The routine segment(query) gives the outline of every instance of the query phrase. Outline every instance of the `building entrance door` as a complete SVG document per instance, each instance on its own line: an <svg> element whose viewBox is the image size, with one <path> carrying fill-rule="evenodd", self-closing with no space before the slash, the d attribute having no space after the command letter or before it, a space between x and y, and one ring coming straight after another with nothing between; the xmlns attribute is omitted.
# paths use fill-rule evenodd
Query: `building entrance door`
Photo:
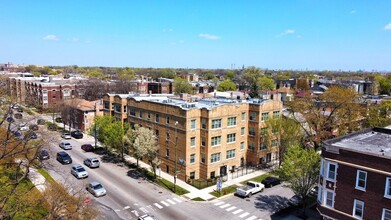
<svg viewBox="0 0 391 220"><path fill-rule="evenodd" d="M220 167L220 176L226 176L227 174L227 166L224 166Z"/></svg>

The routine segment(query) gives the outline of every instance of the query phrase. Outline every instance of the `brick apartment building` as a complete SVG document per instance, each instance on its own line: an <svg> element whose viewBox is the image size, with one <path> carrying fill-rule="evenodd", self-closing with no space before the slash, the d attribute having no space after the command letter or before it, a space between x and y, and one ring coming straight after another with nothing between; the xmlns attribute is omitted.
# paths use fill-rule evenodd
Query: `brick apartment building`
<svg viewBox="0 0 391 220"><path fill-rule="evenodd" d="M322 158L318 197L318 209L321 215L326 219L337 219L341 220L362 219L371 219L391 220L391 130L384 128L374 128L360 131L326 141L323 143L322 152Z"/></svg>
<svg viewBox="0 0 391 220"><path fill-rule="evenodd" d="M175 99L165 95L151 95L107 94L103 99L104 114L113 116L132 127L136 124L149 128L155 133L160 149L158 153L162 162L160 166L163 171L175 175L175 165L179 172L178 177L184 180L193 179L209 179L219 176L226 176L228 172L250 164L255 165L275 162L277 155L277 140L263 137L267 132L266 122L269 118L279 117L282 109L282 104L278 97L267 100L260 99L238 100L223 98L208 98L197 101Z"/></svg>

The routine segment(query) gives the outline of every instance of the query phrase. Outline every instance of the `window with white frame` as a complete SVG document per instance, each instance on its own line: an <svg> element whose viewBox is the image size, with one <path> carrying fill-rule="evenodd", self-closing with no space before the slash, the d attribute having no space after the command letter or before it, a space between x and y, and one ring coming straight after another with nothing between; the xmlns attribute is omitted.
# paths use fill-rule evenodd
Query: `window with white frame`
<svg viewBox="0 0 391 220"><path fill-rule="evenodd" d="M205 137L202 137L201 140L201 146L205 146L206 144Z"/></svg>
<svg viewBox="0 0 391 220"><path fill-rule="evenodd" d="M249 127L249 135L251 136L255 136L256 132L254 127Z"/></svg>
<svg viewBox="0 0 391 220"><path fill-rule="evenodd" d="M332 191L326 191L325 204L327 206L331 208L333 208L334 202L334 192Z"/></svg>
<svg viewBox="0 0 391 220"><path fill-rule="evenodd" d="M195 162L195 154L190 154L190 164L196 163Z"/></svg>
<svg viewBox="0 0 391 220"><path fill-rule="evenodd" d="M235 126L236 124L236 117L229 117L228 120L227 126Z"/></svg>
<svg viewBox="0 0 391 220"><path fill-rule="evenodd" d="M226 151L226 159L230 159L235 157L235 149L230 150Z"/></svg>
<svg viewBox="0 0 391 220"><path fill-rule="evenodd" d="M320 175L323 176L324 174L324 159L321 159L320 170Z"/></svg>
<svg viewBox="0 0 391 220"><path fill-rule="evenodd" d="M328 164L327 177L330 180L335 181L336 179L336 173L337 165L334 163L329 162Z"/></svg>
<svg viewBox="0 0 391 220"><path fill-rule="evenodd" d="M221 153L213 153L215 154L211 154L211 163L219 162L221 158Z"/></svg>
<svg viewBox="0 0 391 220"><path fill-rule="evenodd" d="M356 199L354 201L353 212L353 216L357 218L361 219L363 218L364 206L364 202Z"/></svg>
<svg viewBox="0 0 391 220"><path fill-rule="evenodd" d="M241 117L242 122L243 121L246 120L246 112L242 112Z"/></svg>
<svg viewBox="0 0 391 220"><path fill-rule="evenodd" d="M240 150L244 150L245 143L243 142L241 142L240 145Z"/></svg>
<svg viewBox="0 0 391 220"><path fill-rule="evenodd" d="M139 112L139 118L142 118L143 116L142 117L143 113L141 109Z"/></svg>
<svg viewBox="0 0 391 220"><path fill-rule="evenodd" d="M320 187L318 189L318 195L317 196L318 202L322 204L323 203L322 199L323 201L323 189L324 188Z"/></svg>
<svg viewBox="0 0 391 220"><path fill-rule="evenodd" d="M274 111L273 114L273 118L276 118L274 119L279 118L280 114L280 112L278 111Z"/></svg>
<svg viewBox="0 0 391 220"><path fill-rule="evenodd" d="M387 177L386 180L385 188L385 192L384 197L389 198L391 199L391 177Z"/></svg>
<svg viewBox="0 0 391 220"><path fill-rule="evenodd" d="M269 119L269 113L268 112L266 113L262 113L261 116L261 121L268 121Z"/></svg>
<svg viewBox="0 0 391 220"><path fill-rule="evenodd" d="M268 133L268 128L266 127L262 128L260 130L260 136L262 137L266 137Z"/></svg>
<svg viewBox="0 0 391 220"><path fill-rule="evenodd" d="M217 137L212 137L211 140L211 146L216 146L221 144L221 136L215 136Z"/></svg>
<svg viewBox="0 0 391 220"><path fill-rule="evenodd" d="M158 124L159 122L159 114L156 114L155 116L155 120Z"/></svg>
<svg viewBox="0 0 391 220"><path fill-rule="evenodd" d="M129 115L131 116L135 116L136 115L136 111L135 108L129 108Z"/></svg>
<svg viewBox="0 0 391 220"><path fill-rule="evenodd" d="M361 170L357 170L356 181L356 187L354 188L361 190L365 190L366 188L366 182L367 176L367 172Z"/></svg>
<svg viewBox="0 0 391 220"><path fill-rule="evenodd" d="M221 127L221 119L216 119L212 120L212 129L222 128Z"/></svg>
<svg viewBox="0 0 391 220"><path fill-rule="evenodd" d="M255 144L253 142L249 142L248 145L248 150L253 151L254 151L255 147Z"/></svg>
<svg viewBox="0 0 391 220"><path fill-rule="evenodd" d="M249 115L250 115L249 120L252 121L257 121L257 113L255 112L250 112Z"/></svg>
<svg viewBox="0 0 391 220"><path fill-rule="evenodd" d="M244 136L245 134L245 127L242 127L241 130L241 136Z"/></svg>
<svg viewBox="0 0 391 220"><path fill-rule="evenodd" d="M190 140L190 146L193 147L197 144L195 143L196 141L195 142L196 138L195 137L191 137Z"/></svg>
<svg viewBox="0 0 391 220"><path fill-rule="evenodd" d="M205 154L201 154L201 163L205 163Z"/></svg>
<svg viewBox="0 0 391 220"><path fill-rule="evenodd" d="M194 120L191 120L191 129L196 129L196 119L192 119Z"/></svg>
<svg viewBox="0 0 391 220"><path fill-rule="evenodd" d="M391 220L391 210L390 210L383 208L382 219L383 220Z"/></svg>
<svg viewBox="0 0 391 220"><path fill-rule="evenodd" d="M236 134L234 133L232 134L228 134L227 137L227 143L232 143L236 141Z"/></svg>
<svg viewBox="0 0 391 220"><path fill-rule="evenodd" d="M259 150L266 150L267 148L267 142L260 142L260 145Z"/></svg>

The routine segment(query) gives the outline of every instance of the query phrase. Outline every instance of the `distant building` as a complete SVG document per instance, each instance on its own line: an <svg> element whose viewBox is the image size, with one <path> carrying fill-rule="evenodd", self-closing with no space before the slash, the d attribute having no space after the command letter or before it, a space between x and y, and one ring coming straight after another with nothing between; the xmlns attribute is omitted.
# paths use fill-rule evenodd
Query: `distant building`
<svg viewBox="0 0 391 220"><path fill-rule="evenodd" d="M352 220L355 219L376 219L387 220L391 219L391 130L384 128L373 128L364 130L329 140L325 141L322 146L322 156L318 196L318 210L324 219Z"/></svg>

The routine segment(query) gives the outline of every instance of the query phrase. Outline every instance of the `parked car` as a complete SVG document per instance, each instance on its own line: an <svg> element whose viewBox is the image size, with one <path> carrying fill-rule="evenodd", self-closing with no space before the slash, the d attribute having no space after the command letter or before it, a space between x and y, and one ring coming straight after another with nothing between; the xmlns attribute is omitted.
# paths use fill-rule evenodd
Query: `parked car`
<svg viewBox="0 0 391 220"><path fill-rule="evenodd" d="M33 139L37 139L38 137L36 133L32 131L30 131L26 133L25 138Z"/></svg>
<svg viewBox="0 0 391 220"><path fill-rule="evenodd" d="M254 194L260 192L261 192L264 190L265 186L261 183L250 181L248 181L246 185L242 187L238 188L237 189L236 195L243 197L250 197Z"/></svg>
<svg viewBox="0 0 391 220"><path fill-rule="evenodd" d="M23 117L24 116L20 113L15 113L14 116L16 119L22 119Z"/></svg>
<svg viewBox="0 0 391 220"><path fill-rule="evenodd" d="M72 159L70 155L63 151L57 153L57 158L56 156L57 161L58 161L63 164L68 164L72 163Z"/></svg>
<svg viewBox="0 0 391 220"><path fill-rule="evenodd" d="M14 131L12 132L14 136L18 139L23 139L24 138L22 133L18 131Z"/></svg>
<svg viewBox="0 0 391 220"><path fill-rule="evenodd" d="M262 182L262 184L264 184L266 188L272 187L281 183L280 179L279 179L275 177L269 177L265 178Z"/></svg>
<svg viewBox="0 0 391 220"><path fill-rule="evenodd" d="M45 124L45 120L43 119L38 119L37 122L38 125L44 125Z"/></svg>
<svg viewBox="0 0 391 220"><path fill-rule="evenodd" d="M79 139L83 138L83 133L81 131L77 130L76 131L72 131L71 134L71 136L77 139Z"/></svg>
<svg viewBox="0 0 391 220"><path fill-rule="evenodd" d="M89 183L86 188L87 190L88 191L96 197L98 197L106 195L106 191L102 184L100 184L100 183L96 181L93 181Z"/></svg>
<svg viewBox="0 0 391 220"><path fill-rule="evenodd" d="M50 156L48 151L43 149L39 151L38 154L38 159L41 161L45 160L50 159Z"/></svg>
<svg viewBox="0 0 391 220"><path fill-rule="evenodd" d="M302 205L303 203L303 197L300 195L295 195L288 200L288 205L297 207Z"/></svg>
<svg viewBox="0 0 391 220"><path fill-rule="evenodd" d="M138 220L156 220L150 216L151 215L146 214L144 215L143 215L139 217L138 216Z"/></svg>
<svg viewBox="0 0 391 220"><path fill-rule="evenodd" d="M88 158L84 160L84 164L89 167L92 168L99 168L100 164L99 160L96 158Z"/></svg>
<svg viewBox="0 0 391 220"><path fill-rule="evenodd" d="M28 131L29 129L29 128L26 123L20 123L19 126L19 130L24 131Z"/></svg>
<svg viewBox="0 0 391 220"><path fill-rule="evenodd" d="M10 117L7 117L6 120L7 122L11 123L15 122L14 118Z"/></svg>
<svg viewBox="0 0 391 220"><path fill-rule="evenodd" d="M72 148L72 147L71 143L67 142L61 142L59 145L62 149L67 150L71 150Z"/></svg>
<svg viewBox="0 0 391 220"><path fill-rule="evenodd" d="M91 152L95 149L94 148L91 144L83 144L81 147L81 149L87 152Z"/></svg>
<svg viewBox="0 0 391 220"><path fill-rule="evenodd" d="M60 136L64 139L71 139L71 135L68 133L64 133Z"/></svg>
<svg viewBox="0 0 391 220"><path fill-rule="evenodd" d="M75 177L79 179L82 178L86 178L88 177L88 173L84 168L84 167L78 164L74 165L73 165L71 169L71 174L75 176Z"/></svg>
<svg viewBox="0 0 391 220"><path fill-rule="evenodd" d="M29 129L35 131L39 129L38 127L39 126L35 124L31 124L30 126L29 124Z"/></svg>
<svg viewBox="0 0 391 220"><path fill-rule="evenodd" d="M56 125L52 124L49 124L48 126L48 130L54 131L58 130L57 129Z"/></svg>
<svg viewBox="0 0 391 220"><path fill-rule="evenodd" d="M16 110L18 111L16 112L22 113L23 112L23 108L22 107L18 107Z"/></svg>

